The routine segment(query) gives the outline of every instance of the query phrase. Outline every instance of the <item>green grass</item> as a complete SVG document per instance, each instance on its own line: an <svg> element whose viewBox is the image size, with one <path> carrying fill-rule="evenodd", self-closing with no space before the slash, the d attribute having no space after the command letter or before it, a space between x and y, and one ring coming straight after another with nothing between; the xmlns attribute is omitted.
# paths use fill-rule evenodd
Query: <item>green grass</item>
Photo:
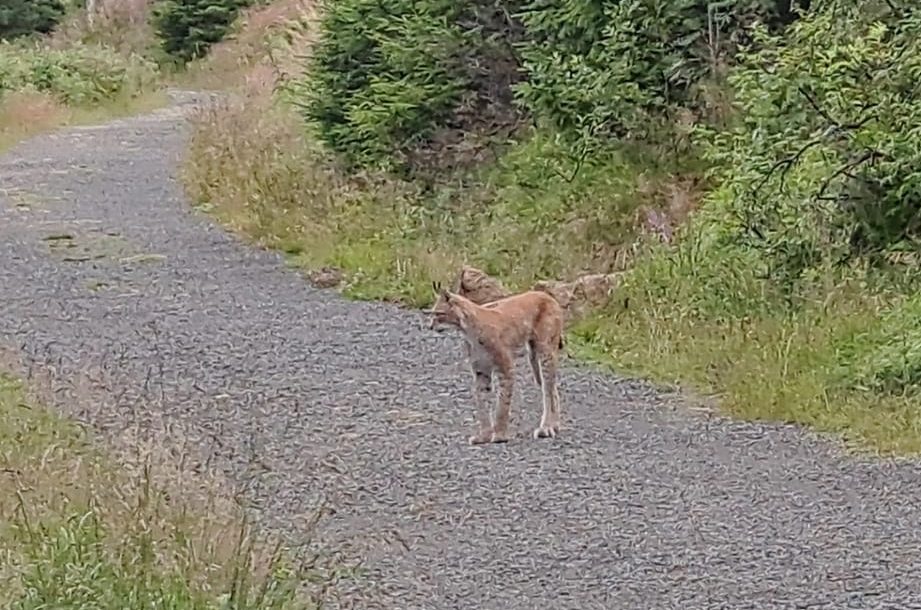
<svg viewBox="0 0 921 610"><path fill-rule="evenodd" d="M252 97L241 103L210 110L198 117L183 177L192 197L229 225L263 245L289 252L305 267L335 266L350 272L345 294L361 298L383 298L416 306L428 303L432 278L448 279L465 259L491 273L501 274L511 287L529 286L535 278L573 277L585 271L623 267L635 236L636 218L644 207L662 208L683 197L678 214L685 214L695 194L686 188L676 167L652 162L640 151L618 154L583 167L574 180L567 180L573 162L547 139L536 138L511 151L499 165L476 177L476 188L443 183L427 194L416 185L373 175L344 179L305 138L298 118L266 97Z"/></svg>
<svg viewBox="0 0 921 610"><path fill-rule="evenodd" d="M319 607L297 588L307 576L307 567L289 561L290 553L255 533L241 510L220 486L179 469L185 459L150 451L142 459L125 454L116 458L99 449L81 428L28 401L19 382L0 375L0 517L0 607L19 610L70 609L122 610L126 608L176 610L283 610Z"/></svg>
<svg viewBox="0 0 921 610"><path fill-rule="evenodd" d="M659 308L645 309L640 301L635 311L617 312L610 310L593 315L572 328L573 342L582 357L626 372L683 387L716 400L723 411L738 418L799 424L840 437L851 449L889 454L921 454L921 401L913 393L882 393L850 386L841 380L840 341L872 323L879 312L869 302L840 305L828 311L808 310L795 315L755 317L746 321L718 322L691 318L675 319Z"/></svg>

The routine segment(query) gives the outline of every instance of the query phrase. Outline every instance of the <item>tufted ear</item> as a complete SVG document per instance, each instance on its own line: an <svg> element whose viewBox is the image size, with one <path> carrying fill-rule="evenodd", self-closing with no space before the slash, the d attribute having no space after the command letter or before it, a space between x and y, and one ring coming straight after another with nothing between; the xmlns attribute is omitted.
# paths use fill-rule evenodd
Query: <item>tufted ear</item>
<svg viewBox="0 0 921 610"><path fill-rule="evenodd" d="M465 263L461 268L455 281L454 289L455 291L463 294L465 291L465 278L467 274L469 268Z"/></svg>
<svg viewBox="0 0 921 610"><path fill-rule="evenodd" d="M432 281L432 285L433 291L436 295L440 295L442 291L441 287L441 283L436 281Z"/></svg>

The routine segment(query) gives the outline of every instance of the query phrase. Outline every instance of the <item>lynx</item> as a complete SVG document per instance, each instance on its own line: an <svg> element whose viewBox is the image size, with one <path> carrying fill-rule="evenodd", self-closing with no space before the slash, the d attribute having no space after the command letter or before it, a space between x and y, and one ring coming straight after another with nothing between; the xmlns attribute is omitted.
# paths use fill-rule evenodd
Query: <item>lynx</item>
<svg viewBox="0 0 921 610"><path fill-rule="evenodd" d="M452 327L460 330L465 339L465 350L473 375L477 428L475 434L468 439L471 444L497 443L509 441L508 429L514 381L514 360L526 347L535 381L542 390L543 411L539 427L533 431L534 438L554 438L560 430L560 403L557 382L560 351L563 347L563 312L556 300L545 292L531 291L506 297L482 306L459 294L442 288L439 283L433 283L436 301L431 312L430 328ZM494 418L490 417L487 403L491 394L494 373L498 378L497 406Z"/></svg>
<svg viewBox="0 0 921 610"><path fill-rule="evenodd" d="M583 275L571 282L547 280L537 281L530 290L545 292L551 295L563 308L564 326L584 316L588 311L603 306L609 299L619 283L620 274L616 273ZM472 266L463 265L455 281L452 290L479 305L489 306L496 301L509 295L507 289L495 278Z"/></svg>

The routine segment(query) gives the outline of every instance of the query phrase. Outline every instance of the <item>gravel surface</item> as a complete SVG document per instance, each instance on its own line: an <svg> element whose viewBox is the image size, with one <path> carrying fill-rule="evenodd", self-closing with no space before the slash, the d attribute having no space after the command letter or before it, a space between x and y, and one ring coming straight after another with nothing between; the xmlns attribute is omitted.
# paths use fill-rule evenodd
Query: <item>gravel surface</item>
<svg viewBox="0 0 921 610"><path fill-rule="evenodd" d="M835 445L794 427L736 422L691 409L678 396L569 363L562 373L563 433L554 441L534 441L528 436L540 417L539 395L529 383L520 384L512 416L517 436L506 446L469 447L466 442L473 419L470 388L458 337L423 330L421 314L384 304L348 302L332 292L313 289L277 255L245 245L186 204L175 175L186 135L181 113L196 97L178 93L176 106L148 116L36 137L0 158L0 344L18 350L29 363L51 367L60 408L106 433L154 419L184 430L187 442L207 453L238 484L263 521L296 538L309 535L309 515L322 497L335 507L318 534L324 542L365 558L365 572L343 588L342 606L413 609L626 609L921 608L921 468L917 462L846 457ZM90 408L74 388L77 378L103 389Z"/></svg>

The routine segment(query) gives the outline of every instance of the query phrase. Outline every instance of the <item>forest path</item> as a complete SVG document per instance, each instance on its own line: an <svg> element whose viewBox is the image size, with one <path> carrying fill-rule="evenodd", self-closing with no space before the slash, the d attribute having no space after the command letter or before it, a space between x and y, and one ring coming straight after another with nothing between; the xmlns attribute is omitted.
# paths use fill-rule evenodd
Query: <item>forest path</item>
<svg viewBox="0 0 921 610"><path fill-rule="evenodd" d="M921 608L921 468L917 462L857 458L797 427L733 421L687 408L676 394L663 394L646 385L570 364L561 373L564 427L558 440L534 441L528 436L540 415L538 392L523 374L512 414L517 436L505 446L470 447L465 441L473 421L469 380L458 336L424 330L420 314L385 304L352 302L310 286L276 254L246 245L188 206L175 176L187 133L183 114L197 99L182 93L174 106L150 115L35 137L0 158L0 344L14 349L29 363L49 368L61 409L109 434L147 419L175 427L237 482L263 521L296 537L309 534L309 515L321 497L329 497L336 512L322 521L321 540L364 558L365 572L343 590L342 606L412 609L622 609ZM92 401L80 399L78 388L94 387Z"/></svg>

